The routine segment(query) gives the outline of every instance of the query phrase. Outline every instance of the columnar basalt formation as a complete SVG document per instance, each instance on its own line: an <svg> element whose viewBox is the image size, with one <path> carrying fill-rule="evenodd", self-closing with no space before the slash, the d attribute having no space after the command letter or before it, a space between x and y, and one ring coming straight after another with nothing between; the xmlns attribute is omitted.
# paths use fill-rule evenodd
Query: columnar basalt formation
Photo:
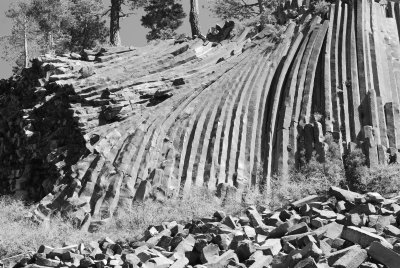
<svg viewBox="0 0 400 268"><path fill-rule="evenodd" d="M154 43L142 48L111 48L55 57L45 56L39 59L19 77L2 82L0 86L0 179L2 191L43 199L37 213L47 215L60 208L73 213L81 221L99 221L110 218L117 206L148 197L162 198L188 194L193 186L206 186L214 190L221 182L241 188L269 182L268 178L279 170L284 177L291 166L298 163L303 151L308 159L316 151L322 162L326 147L323 136L330 132L339 143L344 155L356 145L363 149L371 166L396 161L400 142L400 62L400 19L399 2L354 0L350 1L337 1L331 5L327 19L306 13L286 24L283 35L277 36L267 29L253 36L249 29L235 27L230 23L208 34L209 40L171 40ZM268 179L260 183L257 175L261 169Z"/></svg>

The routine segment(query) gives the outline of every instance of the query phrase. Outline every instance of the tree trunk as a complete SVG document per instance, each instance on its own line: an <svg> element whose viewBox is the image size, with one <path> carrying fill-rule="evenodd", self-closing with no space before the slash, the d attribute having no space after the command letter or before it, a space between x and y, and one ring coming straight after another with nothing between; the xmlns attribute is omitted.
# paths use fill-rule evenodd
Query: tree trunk
<svg viewBox="0 0 400 268"><path fill-rule="evenodd" d="M46 35L47 35L47 45L48 49L47 53L51 53L53 52L54 44L53 32L51 30L49 31L48 31Z"/></svg>
<svg viewBox="0 0 400 268"><path fill-rule="evenodd" d="M27 30L28 24L26 16L24 19L24 51L24 67L27 68L29 67L29 62L28 47Z"/></svg>
<svg viewBox="0 0 400 268"><path fill-rule="evenodd" d="M198 5L198 1L196 0L190 0L190 14L189 19L191 26L192 35L193 37L198 36L196 37L201 37L201 33L199 23L199 17L198 19L199 14Z"/></svg>
<svg viewBox="0 0 400 268"><path fill-rule="evenodd" d="M258 2L260 13L261 15L265 10L263 4L263 0L258 0Z"/></svg>
<svg viewBox="0 0 400 268"><path fill-rule="evenodd" d="M121 41L119 32L120 28L120 17L122 0L111 0L110 24L110 41L111 45L115 46L119 46L121 45Z"/></svg>

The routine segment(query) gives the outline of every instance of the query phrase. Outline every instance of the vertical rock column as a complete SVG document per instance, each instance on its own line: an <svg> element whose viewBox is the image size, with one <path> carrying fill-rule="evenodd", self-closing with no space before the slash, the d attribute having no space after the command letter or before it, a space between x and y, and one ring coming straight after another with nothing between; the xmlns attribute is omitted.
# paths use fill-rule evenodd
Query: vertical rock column
<svg viewBox="0 0 400 268"><path fill-rule="evenodd" d="M347 41L346 47L347 67L347 80L345 84L348 93L349 105L349 111L351 138L352 142L356 142L359 135L361 131L361 122L359 114L360 100L360 96L358 78L357 52L356 48L355 25L355 12L354 1L352 1L348 13L348 25L346 41Z"/></svg>
<svg viewBox="0 0 400 268"><path fill-rule="evenodd" d="M325 112L324 116L326 133L327 132L333 133L333 123L334 117L333 119L332 97L332 93L331 74L332 76L331 67L331 56L333 27L335 14L336 5L331 3L330 12L329 26L328 28L327 35L325 43L324 68L324 85L325 107Z"/></svg>
<svg viewBox="0 0 400 268"><path fill-rule="evenodd" d="M360 98L361 103L360 108L360 118L362 126L370 124L366 118L367 117L366 113L365 100L367 96L367 92L368 90L367 85L366 68L365 45L365 37L364 33L365 29L365 13L364 0L355 0L356 6L356 22L355 26L356 31L355 35L356 39L357 61L358 71Z"/></svg>
<svg viewBox="0 0 400 268"><path fill-rule="evenodd" d="M375 141L374 130L372 126L364 126L363 130L364 134L364 143L363 141L364 152L366 153L368 164L370 167L374 167L378 165L378 158L377 145Z"/></svg>
<svg viewBox="0 0 400 268"><path fill-rule="evenodd" d="M384 107L384 103L388 100L391 93L387 84L388 78L386 77L388 72L387 69L386 57L384 54L385 49L381 49L385 47L382 41L383 38L379 29L380 18L380 8L378 3L373 2L371 10L371 22L372 32L373 38L371 38L371 52L373 75L373 86L375 90L377 95L377 99L378 121L380 133L380 144L386 148L389 146L387 136L387 131L385 117Z"/></svg>
<svg viewBox="0 0 400 268"><path fill-rule="evenodd" d="M348 19L349 7L348 3L342 2L342 11L340 33L338 55L339 59L338 61L339 71L338 75L339 79L337 85L338 83L338 95L340 106L341 130L343 146L347 152L347 145L351 140L350 130L349 107L347 82L347 51L348 47L346 45L347 32L348 28L347 24L349 23Z"/></svg>
<svg viewBox="0 0 400 268"><path fill-rule="evenodd" d="M331 44L331 94L333 117L333 130L332 134L335 140L339 141L340 149L343 153L342 141L341 128L341 122L342 122L340 114L340 100L339 96L341 89L339 78L340 65L339 59L342 57L339 53L340 39L341 34L340 29L341 27L342 5L340 0L337 0L335 8L335 12L333 20L333 24Z"/></svg>

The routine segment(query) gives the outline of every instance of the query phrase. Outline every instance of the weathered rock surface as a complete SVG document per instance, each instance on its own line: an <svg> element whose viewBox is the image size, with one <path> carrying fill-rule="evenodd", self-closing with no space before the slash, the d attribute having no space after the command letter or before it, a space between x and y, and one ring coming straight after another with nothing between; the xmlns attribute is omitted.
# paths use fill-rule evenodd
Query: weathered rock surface
<svg viewBox="0 0 400 268"><path fill-rule="evenodd" d="M195 40L168 40L140 48L104 48L99 51L84 51L82 55L46 56L34 61L32 68L24 70L22 76L0 82L0 191L42 200L36 214L45 217L59 210L71 213L78 226L93 227L103 224L112 216L118 206L151 197L159 199L190 193L191 187L204 185L214 190L220 184L224 197L237 188L257 184L256 176L261 163L267 179L275 171L287 172L289 163L295 163L303 149L308 159L315 150L322 162L326 146L323 137L328 131L338 140L344 153L354 144L361 145L371 165L396 162L400 141L399 79L400 75L399 3L390 1L339 0L331 5L329 20L305 15L288 22L278 44L267 29L252 37L247 28L235 30L231 22L210 34L211 41ZM314 221L315 227L335 219L333 212L312 210L320 218ZM351 222L358 226L363 222L351 217ZM322 120L316 121L315 114L322 114ZM342 197L344 202L354 197Z"/></svg>
<svg viewBox="0 0 400 268"><path fill-rule="evenodd" d="M264 213L253 207L248 208L246 213L258 219L244 222L238 218L219 211L215 212L213 216L180 224L165 222L157 226L149 226L140 241L114 242L108 238L87 244L71 245L59 249L42 245L37 252L19 256L12 259L18 263L14 268L79 267L93 268L106 267L112 268L129 267L244 267L321 268L319 267L346 268L385 267L392 268L399 267L400 255L397 251L400 237L386 234L377 226L370 229L368 220L359 227L351 226L339 219L327 219L319 228L305 223L305 216L312 220L319 217L321 213L314 211L305 213L302 209L295 205L300 203L296 202L286 208L270 213ZM368 198L369 194L359 196L369 205L374 206L377 217L384 216L379 213L385 210L385 216L399 217L399 212L389 209L400 202L399 198L388 199L380 198L378 203ZM313 198L302 199L303 205L309 204L317 205L317 202L328 211L342 201L332 197L318 197L318 201ZM278 224L273 226L266 224L276 213L289 215ZM350 214L350 209L333 209L333 213ZM227 218L232 224L228 229L225 224ZM387 226L400 227L394 221ZM350 201L346 201L345 207L352 207ZM250 228L254 231L254 235L245 230ZM276 233L280 233L280 238L276 238ZM8 260L2 260L7 265Z"/></svg>

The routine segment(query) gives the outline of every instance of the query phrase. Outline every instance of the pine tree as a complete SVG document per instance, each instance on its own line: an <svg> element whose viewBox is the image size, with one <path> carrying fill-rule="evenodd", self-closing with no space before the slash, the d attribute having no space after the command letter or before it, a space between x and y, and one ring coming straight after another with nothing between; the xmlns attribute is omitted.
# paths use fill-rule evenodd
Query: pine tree
<svg viewBox="0 0 400 268"><path fill-rule="evenodd" d="M113 45L117 46L121 45L121 41L119 33L120 27L120 16L122 8L122 0L111 0L110 19L110 43Z"/></svg>
<svg viewBox="0 0 400 268"><path fill-rule="evenodd" d="M216 0L211 9L211 11L215 14L220 18L225 20L234 18L240 20L248 19L255 16L262 14L268 9L274 9L278 4L281 0L259 0L255 1L255 0L251 1L235 0Z"/></svg>
<svg viewBox="0 0 400 268"><path fill-rule="evenodd" d="M10 5L9 9L5 12L6 16L12 20L12 24L11 35L3 37L1 41L2 52L1 54L3 59L9 62L15 62L15 72L23 68L29 67L29 60L39 55L44 51L40 48L43 46L43 36L40 31L39 26L29 12L32 2L24 0L14 2Z"/></svg>
<svg viewBox="0 0 400 268"><path fill-rule="evenodd" d="M199 20L198 15L199 17L198 1L196 0L190 0L190 15L189 19L191 27L192 35L193 37L197 36L198 37L202 36L199 24Z"/></svg>
<svg viewBox="0 0 400 268"><path fill-rule="evenodd" d="M117 46L121 45L121 40L119 32L120 32L120 19L128 16L132 13L127 13L123 10L123 6L128 6L132 10L142 7L146 5L148 1L146 0L111 0L111 5L109 9L104 14L110 13L110 45Z"/></svg>
<svg viewBox="0 0 400 268"><path fill-rule="evenodd" d="M91 48L100 43L105 43L108 36L108 29L106 25L106 22L101 15L104 10L102 3L102 0L70 0L69 12L71 17L68 21L69 25L65 25L64 31L66 34L67 38L64 44L62 45L64 50L67 49L71 51L80 51L83 49Z"/></svg>
<svg viewBox="0 0 400 268"><path fill-rule="evenodd" d="M16 71L29 66L29 60L42 54L50 52L79 52L83 49L87 48L91 48L97 43L105 42L108 30L102 17L103 7L101 0L19 0L12 4L6 14L13 21L12 32L10 36L2 38L1 46L3 51L2 56L6 61L12 62L16 62Z"/></svg>
<svg viewBox="0 0 400 268"><path fill-rule="evenodd" d="M39 26L41 31L45 34L47 45L47 51L49 52L54 51L55 47L55 41L61 36L62 24L66 24L71 17L69 13L69 7L70 1L60 0L32 0L30 9L27 13L36 20Z"/></svg>
<svg viewBox="0 0 400 268"><path fill-rule="evenodd" d="M181 26L186 15L181 4L177 3L173 0L150 0L148 5L144 9L146 13L141 19L143 26L152 30L146 36L148 41L156 39L165 39L172 38L176 36L175 30Z"/></svg>
<svg viewBox="0 0 400 268"><path fill-rule="evenodd" d="M54 51L60 52L73 51L78 51L84 48L90 48L97 42L104 42L107 35L106 33L107 29L105 25L105 21L101 17L103 10L102 0L32 0L32 6L29 13L37 22L42 32L46 35L47 49L49 52Z"/></svg>

